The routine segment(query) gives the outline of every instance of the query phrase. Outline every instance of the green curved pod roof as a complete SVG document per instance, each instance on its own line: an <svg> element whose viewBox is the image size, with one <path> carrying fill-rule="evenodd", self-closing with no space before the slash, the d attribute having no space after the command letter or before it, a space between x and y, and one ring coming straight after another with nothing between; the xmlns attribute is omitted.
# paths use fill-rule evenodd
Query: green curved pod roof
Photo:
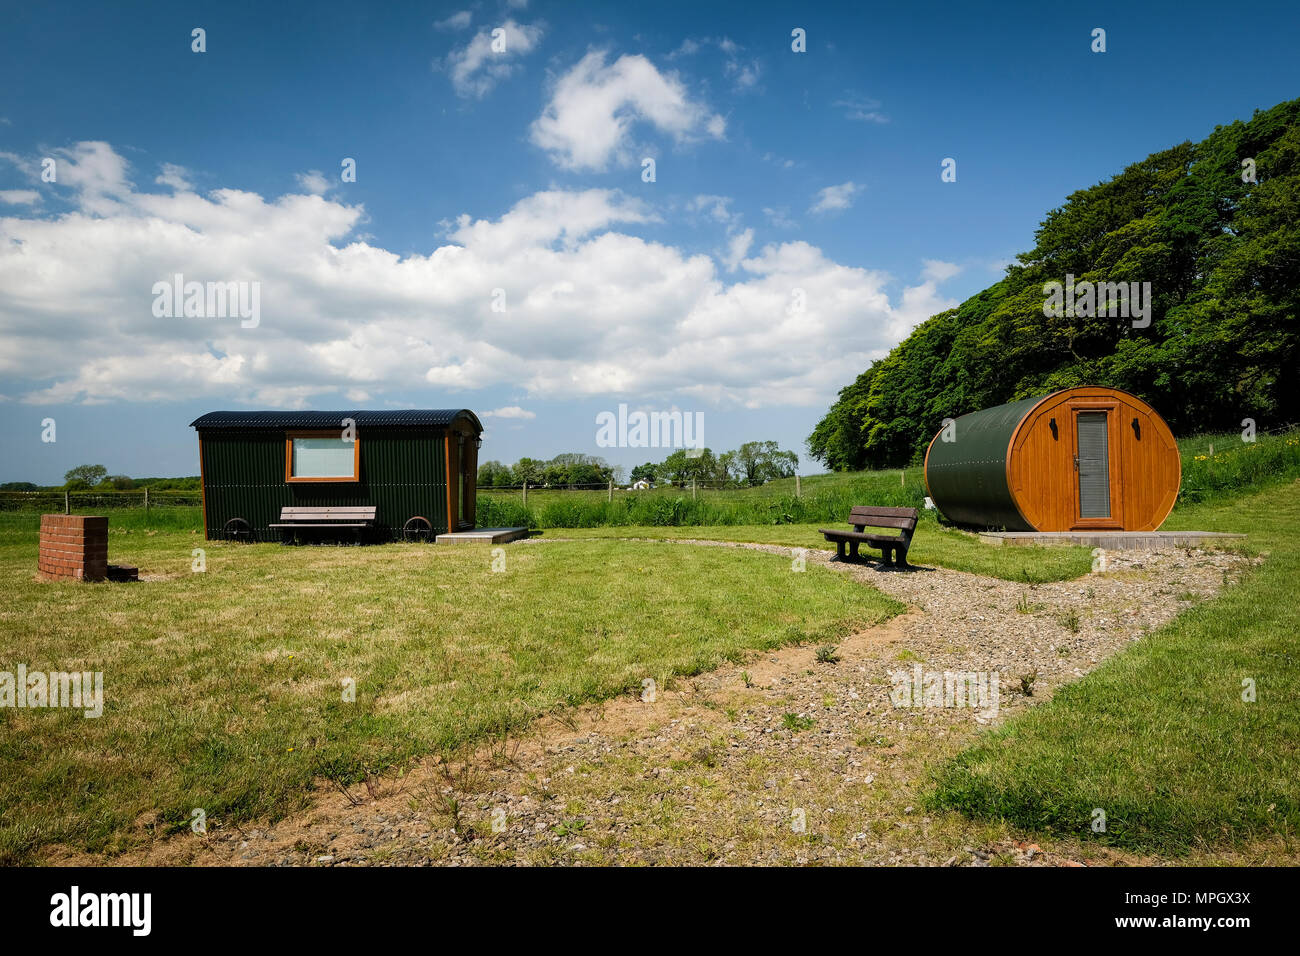
<svg viewBox="0 0 1300 956"><path fill-rule="evenodd" d="M1017 427L1033 409L1050 395L1039 396L970 413L957 418L951 431L952 441L945 440L943 429L932 440L927 453L925 468L927 489L936 506L948 519L956 523L1021 531L1035 530L1025 519L1016 505L1008 485L1007 458L1010 441Z"/></svg>

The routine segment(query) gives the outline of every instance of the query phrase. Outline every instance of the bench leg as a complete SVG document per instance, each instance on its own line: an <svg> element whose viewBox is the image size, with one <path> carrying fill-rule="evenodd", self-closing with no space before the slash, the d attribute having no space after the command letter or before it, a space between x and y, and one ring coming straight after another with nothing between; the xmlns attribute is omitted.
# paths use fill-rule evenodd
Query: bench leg
<svg viewBox="0 0 1300 956"><path fill-rule="evenodd" d="M845 558L845 542L841 540L836 540L836 559L842 562Z"/></svg>
<svg viewBox="0 0 1300 956"><path fill-rule="evenodd" d="M907 549L895 547L894 552L894 562L896 566L904 569L910 567L907 561Z"/></svg>
<svg viewBox="0 0 1300 956"><path fill-rule="evenodd" d="M860 542L856 541L849 542L850 546L849 560L855 562L860 562L859 547Z"/></svg>

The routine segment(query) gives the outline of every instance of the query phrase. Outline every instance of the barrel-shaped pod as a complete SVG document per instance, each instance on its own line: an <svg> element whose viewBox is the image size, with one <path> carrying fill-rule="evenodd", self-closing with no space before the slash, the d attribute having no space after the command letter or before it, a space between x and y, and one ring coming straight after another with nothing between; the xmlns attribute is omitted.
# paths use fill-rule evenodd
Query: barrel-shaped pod
<svg viewBox="0 0 1300 956"><path fill-rule="evenodd" d="M1156 530L1172 510L1181 480L1180 460L1173 435L1159 414L1142 400L1120 389L1082 386L979 411L958 418L934 437L927 452L925 470L930 497L948 518L958 524L1017 531Z"/></svg>
<svg viewBox="0 0 1300 956"><path fill-rule="evenodd" d="M1011 438L1027 414L1041 401L1039 397L969 413L950 422L935 435L927 451L924 469L928 493L938 509L952 522L965 525L1023 531L1035 530L1020 512L1007 481L1007 459Z"/></svg>

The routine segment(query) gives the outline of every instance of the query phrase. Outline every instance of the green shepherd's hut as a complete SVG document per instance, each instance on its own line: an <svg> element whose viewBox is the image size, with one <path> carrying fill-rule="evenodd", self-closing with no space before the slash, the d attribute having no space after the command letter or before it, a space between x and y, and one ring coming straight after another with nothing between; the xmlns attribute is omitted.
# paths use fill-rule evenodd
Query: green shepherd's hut
<svg viewBox="0 0 1300 956"><path fill-rule="evenodd" d="M365 530L368 537L391 540L413 535L424 536L469 530L475 526L477 460L483 428L477 416L469 409L410 409L390 411L214 411L190 423L198 432L205 532L207 539L280 540L276 525L284 508L376 508L372 525Z"/></svg>

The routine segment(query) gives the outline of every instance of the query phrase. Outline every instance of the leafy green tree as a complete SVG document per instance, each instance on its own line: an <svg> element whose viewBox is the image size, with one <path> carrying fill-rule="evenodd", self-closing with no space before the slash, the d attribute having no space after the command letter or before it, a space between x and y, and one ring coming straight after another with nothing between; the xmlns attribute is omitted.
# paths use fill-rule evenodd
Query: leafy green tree
<svg viewBox="0 0 1300 956"><path fill-rule="evenodd" d="M91 487L101 482L107 475L107 470L104 465L79 465L65 473L65 481L70 488L74 481L86 487Z"/></svg>
<svg viewBox="0 0 1300 956"><path fill-rule="evenodd" d="M735 454L732 466L734 475L742 482L751 486L758 485L775 478L792 477L798 464L798 459L795 453L781 450L776 441L756 441L742 444Z"/></svg>
<svg viewBox="0 0 1300 956"><path fill-rule="evenodd" d="M930 318L845 388L807 439L808 452L837 471L918 463L945 418L1071 386L1095 384L1125 389L1153 404L1177 432L1237 429L1243 417L1283 425L1300 417L1300 100L1293 100L1220 128L1200 143L1182 143L1147 157L1111 179L1071 194L1063 205L1048 212L1035 235L1035 248L1018 256L1003 279L954 308ZM1151 283L1150 326L1141 329L1122 317L1044 316L1044 283L1065 281L1068 274L1076 281ZM1242 174L1247 160L1252 161L1256 181Z"/></svg>
<svg viewBox="0 0 1300 956"><path fill-rule="evenodd" d="M643 465L635 466L631 471L629 480L633 483L643 479L653 483L657 480L657 466L653 463L648 462Z"/></svg>
<svg viewBox="0 0 1300 956"><path fill-rule="evenodd" d="M477 476L477 485L482 488L497 487L510 484L511 472L510 468L495 460L484 461L479 466Z"/></svg>
<svg viewBox="0 0 1300 956"><path fill-rule="evenodd" d="M727 482L729 476L711 449L679 449L670 454L660 465L656 466L656 473L660 479L685 487L693 478L696 482L710 485L717 485Z"/></svg>
<svg viewBox="0 0 1300 956"><path fill-rule="evenodd" d="M542 477L542 469L545 463L526 457L521 459L512 467L515 483L521 484L537 485L541 483Z"/></svg>

